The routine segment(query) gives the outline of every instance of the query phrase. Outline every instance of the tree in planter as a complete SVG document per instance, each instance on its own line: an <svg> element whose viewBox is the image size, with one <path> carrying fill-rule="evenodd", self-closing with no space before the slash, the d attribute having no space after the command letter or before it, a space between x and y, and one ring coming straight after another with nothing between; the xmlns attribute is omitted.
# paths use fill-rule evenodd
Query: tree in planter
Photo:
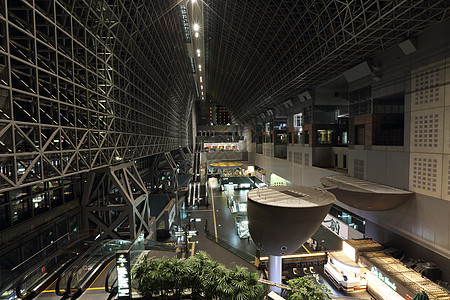
<svg viewBox="0 0 450 300"><path fill-rule="evenodd" d="M177 298L181 298L183 290L188 289L192 289L192 298L197 299L259 300L264 298L264 287L258 282L256 273L251 273L244 267L233 266L231 270L227 269L221 264L213 259L205 252L199 252L193 257L186 259L150 259L145 256L132 271L133 277L133 285L143 297L149 298L154 297L166 298L170 295Z"/></svg>
<svg viewBox="0 0 450 300"><path fill-rule="evenodd" d="M289 300L326 300L330 299L329 295L331 292L328 288L324 286L320 287L314 278L306 276L297 278L288 281L288 285L291 289L289 297Z"/></svg>
<svg viewBox="0 0 450 300"><path fill-rule="evenodd" d="M133 280L133 284L135 288L139 291L142 296L147 297L152 297L154 294L159 293L160 288L158 284L158 280L157 279L159 275L154 271L158 269L157 268L158 261L144 257L132 271Z"/></svg>
<svg viewBox="0 0 450 300"><path fill-rule="evenodd" d="M209 254L203 251L198 251L194 257L189 257L186 261L187 271L189 275L192 291L193 297L198 297L202 294L209 292L215 280L213 272L220 264L219 262L212 260Z"/></svg>

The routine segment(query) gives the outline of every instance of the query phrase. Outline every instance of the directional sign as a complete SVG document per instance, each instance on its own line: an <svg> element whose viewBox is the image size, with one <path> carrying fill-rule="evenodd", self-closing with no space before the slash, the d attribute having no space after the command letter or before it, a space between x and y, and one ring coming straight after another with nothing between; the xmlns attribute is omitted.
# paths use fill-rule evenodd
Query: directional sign
<svg viewBox="0 0 450 300"><path fill-rule="evenodd" d="M129 251L125 250L121 250L116 252L116 266L117 274L118 296L119 299L131 299L132 297L131 289L130 266L130 260Z"/></svg>
<svg viewBox="0 0 450 300"><path fill-rule="evenodd" d="M188 235L188 237L190 237L198 235L198 231L187 231ZM177 231L176 233L175 231L175 236L185 236L185 232L183 231Z"/></svg>

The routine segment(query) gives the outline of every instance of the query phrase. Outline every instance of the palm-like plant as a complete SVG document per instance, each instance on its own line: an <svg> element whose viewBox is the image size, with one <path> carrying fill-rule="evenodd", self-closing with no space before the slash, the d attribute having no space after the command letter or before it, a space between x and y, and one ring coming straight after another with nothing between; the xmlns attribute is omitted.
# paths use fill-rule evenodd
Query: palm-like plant
<svg viewBox="0 0 450 300"><path fill-rule="evenodd" d="M262 285L258 283L256 274L248 272L247 268L234 265L230 271L225 266L214 260L205 252L199 252L194 256L187 259L165 259L143 258L133 270L133 285L143 297L161 297L166 298L171 295L181 299L184 290L191 288L192 290L191 296L195 299L259 300L264 298L264 289Z"/></svg>
<svg viewBox="0 0 450 300"><path fill-rule="evenodd" d="M288 281L288 284L291 289L290 295L289 296L289 300L325 300L330 299L329 294L330 292L327 287L323 286L323 287L319 286L315 279L311 277L304 276L302 277L296 278Z"/></svg>
<svg viewBox="0 0 450 300"><path fill-rule="evenodd" d="M185 289L188 285L189 287L188 282L187 278L188 278L187 270L185 266L186 264L186 260L181 260L176 258L172 258L169 262L168 269L169 267L167 274L171 277L172 291L175 296L180 297L182 296L184 288Z"/></svg>

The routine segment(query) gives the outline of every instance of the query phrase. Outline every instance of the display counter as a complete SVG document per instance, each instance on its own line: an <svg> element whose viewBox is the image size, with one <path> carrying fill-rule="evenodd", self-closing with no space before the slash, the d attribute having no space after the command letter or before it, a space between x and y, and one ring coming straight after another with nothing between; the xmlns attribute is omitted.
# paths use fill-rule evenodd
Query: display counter
<svg viewBox="0 0 450 300"><path fill-rule="evenodd" d="M337 252L328 252L328 260L324 267L324 271L327 276L331 279L337 288L347 293L360 290L366 290L367 285L367 281L363 274L362 274L359 266L345 254L341 251Z"/></svg>
<svg viewBox="0 0 450 300"><path fill-rule="evenodd" d="M375 277L381 281L383 285L398 293L403 299L411 299L420 292L425 291L429 298L429 299L450 300L450 293L443 288L426 278L421 276L418 272L408 268L396 259L382 252L378 251L379 252L372 252L362 253L359 258L359 264L367 268L369 274L368 279L368 285L374 289L378 283L372 283L371 280ZM394 299L388 297L386 299Z"/></svg>

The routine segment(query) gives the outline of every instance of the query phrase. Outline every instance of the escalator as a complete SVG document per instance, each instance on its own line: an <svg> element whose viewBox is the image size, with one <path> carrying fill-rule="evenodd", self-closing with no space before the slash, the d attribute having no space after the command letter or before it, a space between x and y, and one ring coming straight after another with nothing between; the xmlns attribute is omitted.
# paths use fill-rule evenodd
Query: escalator
<svg viewBox="0 0 450 300"><path fill-rule="evenodd" d="M109 240L91 248L82 255L68 268L58 277L55 287L55 293L59 296L72 297L81 295L92 283L104 269L115 257L115 253L119 250L125 250L129 248L132 243L131 241L119 240Z"/></svg>
<svg viewBox="0 0 450 300"><path fill-rule="evenodd" d="M104 265L110 262L114 256L115 251L122 249L127 249L131 243L130 241L115 240L111 241L106 241L100 244L92 241L78 240L78 241L58 251L33 267L18 278L20 278L15 285L15 298L30 299L36 297L44 291L53 290L59 295L70 296L76 293L81 293L102 270Z"/></svg>
<svg viewBox="0 0 450 300"><path fill-rule="evenodd" d="M83 239L80 239L64 247L59 249L52 254L46 257L41 261L25 271L16 277L20 278L15 284L15 297L23 299L29 299L34 297L41 292L65 270L69 265L75 261L80 254L84 252L92 246L92 242L89 242ZM52 249L45 249L47 250L51 252ZM39 256L40 252L35 255ZM71 239L63 241L62 242L68 241Z"/></svg>
<svg viewBox="0 0 450 300"><path fill-rule="evenodd" d="M143 239L141 236L134 241L118 240L107 240L100 243L89 241L79 241L59 251L52 256L38 264L23 275L17 283L15 291L16 297L13 298L30 299L37 297L42 298L66 298L71 297L76 298L81 296L87 289L96 291L96 293L109 293L114 294L117 290L117 275L114 261L116 252L120 250L127 250L130 254L130 260L133 266L138 260L139 256L144 255L150 250L175 252L174 246ZM46 269L45 273L41 272Z"/></svg>

